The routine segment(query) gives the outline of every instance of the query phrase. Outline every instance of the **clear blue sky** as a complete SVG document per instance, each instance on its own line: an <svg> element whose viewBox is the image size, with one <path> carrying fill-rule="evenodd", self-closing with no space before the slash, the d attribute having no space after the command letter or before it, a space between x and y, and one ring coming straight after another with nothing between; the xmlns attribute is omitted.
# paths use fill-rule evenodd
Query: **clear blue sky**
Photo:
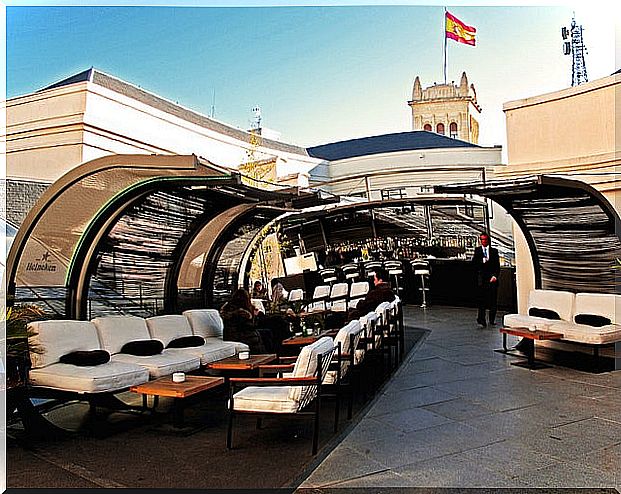
<svg viewBox="0 0 621 494"><path fill-rule="evenodd" d="M261 106L264 126L281 132L283 141L307 146L362 136L412 130L408 105L414 79L419 74L423 87L442 81L443 5L390 5L295 7L176 7L172 4L147 7L84 5L72 6L21 6L26 2L7 2L7 98L28 93L92 66L199 112L209 115L215 90L215 118L234 126L248 129L253 105ZM512 7L469 6L467 2L458 2L448 10L466 23L477 27L477 47L471 47L448 40L448 80L458 81L463 70L475 86L483 112L481 116L481 145L505 144L503 102L568 87L571 82L570 57L562 55L561 27L570 23L573 9L585 29L584 36L588 48L587 65L590 80L611 74L616 69L614 29L611 12L591 2L589 10L569 5Z"/></svg>

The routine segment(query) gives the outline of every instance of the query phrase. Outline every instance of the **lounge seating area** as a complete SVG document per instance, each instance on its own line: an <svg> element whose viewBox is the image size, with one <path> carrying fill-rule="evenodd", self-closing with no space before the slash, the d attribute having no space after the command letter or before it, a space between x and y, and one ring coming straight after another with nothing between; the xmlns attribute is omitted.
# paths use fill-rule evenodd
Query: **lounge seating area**
<svg viewBox="0 0 621 494"><path fill-rule="evenodd" d="M597 354L599 347L612 344L621 341L621 295L596 293L578 293L550 290L533 290L529 293L528 314L509 314L504 317L504 326L514 328L526 328L561 333L563 341L591 346Z"/></svg>
<svg viewBox="0 0 621 494"><path fill-rule="evenodd" d="M120 400L105 401L102 397L122 394L151 380L173 377L179 373L210 374L209 364L234 357L240 362L249 347L241 342L223 341L223 322L217 310L209 309L192 309L178 315L164 315L147 318L132 316L106 316L87 321L49 320L31 323L30 347L32 364L25 389L27 398L38 398L88 401L91 407L121 404ZM315 418L312 453L317 454L322 385L332 390L330 396L335 398L334 433L338 429L341 394L348 395L347 417L351 420L358 391L364 389L364 399L372 395L369 391L396 369L403 354L404 329L401 302L398 298L391 303L384 302L374 311L346 324L330 336L316 336L314 342L300 348L296 361L285 366L259 365L256 374L241 375L225 374L231 392L227 409L230 422L226 445L231 448L233 417L239 413L304 415L310 412ZM263 375L276 367L278 376ZM24 421L25 433L36 432L27 430L32 421ZM145 398L142 409L133 407L142 413L147 411Z"/></svg>

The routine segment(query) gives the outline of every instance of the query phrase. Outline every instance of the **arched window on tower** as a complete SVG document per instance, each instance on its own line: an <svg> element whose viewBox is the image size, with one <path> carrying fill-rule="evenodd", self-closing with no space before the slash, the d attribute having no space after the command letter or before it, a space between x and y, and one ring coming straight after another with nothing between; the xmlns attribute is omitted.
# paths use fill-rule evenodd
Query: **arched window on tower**
<svg viewBox="0 0 621 494"><path fill-rule="evenodd" d="M427 131L431 132L432 130L432 126L430 125L432 124L426 123L423 128L424 131Z"/></svg>
<svg viewBox="0 0 621 494"><path fill-rule="evenodd" d="M445 135L445 127L443 123L438 123L436 127L436 131L438 134Z"/></svg>
<svg viewBox="0 0 621 494"><path fill-rule="evenodd" d="M449 136L452 138L456 139L458 135L456 122L451 122L449 128Z"/></svg>

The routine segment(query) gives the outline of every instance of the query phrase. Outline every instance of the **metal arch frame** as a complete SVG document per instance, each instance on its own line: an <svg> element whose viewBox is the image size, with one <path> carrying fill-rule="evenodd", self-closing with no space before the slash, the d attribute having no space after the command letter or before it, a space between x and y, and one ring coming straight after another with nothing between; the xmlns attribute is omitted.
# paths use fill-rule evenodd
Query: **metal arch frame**
<svg viewBox="0 0 621 494"><path fill-rule="evenodd" d="M177 261L169 269L165 283L164 296L166 305L165 310L172 312L176 311L178 304L178 298L179 278L182 266L186 259L189 250L195 240L207 229L221 218L227 215L231 208L219 212L217 215L209 218L202 222L199 227L194 230L183 244L179 244L176 250L177 254L173 256ZM263 204L253 203L240 203L237 207L245 206L242 211L230 218L217 233L207 251L204 252L210 264L217 264L217 259L213 253L222 252L218 248L219 243L225 243L229 240L223 240L227 238L228 231L232 228L247 215L254 213L257 208L265 208L269 209L270 207ZM208 264L206 261L201 278L200 289L204 290L206 285L205 280L205 273Z"/></svg>
<svg viewBox="0 0 621 494"><path fill-rule="evenodd" d="M160 161L168 163L169 167L173 167L178 171L182 170L195 171L199 163L199 159L194 155L186 156L150 155L112 155L96 159L82 164L72 169L48 187L43 193L33 208L29 211L17 232L16 236L8 253L5 274L7 295L15 295L15 279L17 272L18 263L21 259L27 241L43 216L59 197L82 179L110 169L121 168L152 169L158 167L162 168ZM213 168L224 169L210 164Z"/></svg>
<svg viewBox="0 0 621 494"><path fill-rule="evenodd" d="M255 213L256 209L279 209L263 205L257 205L253 208L250 208L231 219L220 232L209 251L210 255L209 257L214 260L210 265L206 265L201 278L201 290L205 291L206 287L213 286L213 282L220 257L234 230L243 224L245 218ZM238 281L237 285L239 286L239 276L242 272L242 267L248 247L246 247L240 258L238 265ZM253 240L258 237L265 226L271 224L273 220L269 220L253 237ZM213 304L213 292L211 292L211 298L207 300L208 305ZM283 207L283 213L287 211ZM281 216L277 214L277 218Z"/></svg>
<svg viewBox="0 0 621 494"><path fill-rule="evenodd" d="M239 181L231 175L219 177L157 177L139 183L122 191L111 200L101 209L83 234L75 251L67 275L67 286L69 290L66 303L66 316L73 319L84 319L87 315L88 286L94 270L102 239L106 237L121 217L133 206L152 193L162 189L162 184L172 187L188 185L211 185L214 181L219 184L226 183L235 184ZM78 259L83 259L85 262L73 262Z"/></svg>
<svg viewBox="0 0 621 494"><path fill-rule="evenodd" d="M486 193L486 187L490 187L494 182L474 184L459 184L443 186L436 186L437 191L448 193L469 193L479 195L495 202L505 209L517 224L524 236L529 249L534 268L535 280L535 288L540 289L542 285L542 277L540 261L538 250L532 234L520 215L509 205L510 201L503 201L502 196L496 197L490 193ZM520 177L520 179L525 180L530 178L533 186L548 186L581 190L593 198L613 224L617 236L621 242L621 220L617 212L604 195L588 183L581 181L564 177L545 175L538 175L529 177ZM507 180L505 184L510 185L512 180Z"/></svg>

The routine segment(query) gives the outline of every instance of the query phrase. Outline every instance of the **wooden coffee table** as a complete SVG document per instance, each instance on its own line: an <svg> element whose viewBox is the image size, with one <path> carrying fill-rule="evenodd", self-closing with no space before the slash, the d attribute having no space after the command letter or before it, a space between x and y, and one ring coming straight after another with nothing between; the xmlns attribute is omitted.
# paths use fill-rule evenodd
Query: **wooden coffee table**
<svg viewBox="0 0 621 494"><path fill-rule="evenodd" d="M233 356L212 362L207 364L207 368L212 370L229 371L248 371L257 369L261 365L267 364L276 360L278 356L275 354L258 354L254 355L250 355L248 359L241 359L237 356Z"/></svg>
<svg viewBox="0 0 621 494"><path fill-rule="evenodd" d="M147 396L150 395L154 397L152 410L156 409L159 396L174 398L173 405L173 423L176 428L182 428L184 424L183 413L186 398L216 387L224 384L225 380L221 377L215 377L186 375L186 381L178 383L172 381L172 376L165 376L149 382L135 386L130 387L131 392L138 393L143 395L143 408L148 409L147 404Z"/></svg>
<svg viewBox="0 0 621 494"><path fill-rule="evenodd" d="M507 351L506 339L508 334L509 335L525 338L527 347L525 349L527 356L527 360L511 363L514 365L527 368L532 370L550 367L550 366L543 363L535 361L535 340L557 340L562 339L564 335L560 333L539 330L531 331L527 328L508 328L504 327L499 329L500 332L503 336L503 348L506 353Z"/></svg>

